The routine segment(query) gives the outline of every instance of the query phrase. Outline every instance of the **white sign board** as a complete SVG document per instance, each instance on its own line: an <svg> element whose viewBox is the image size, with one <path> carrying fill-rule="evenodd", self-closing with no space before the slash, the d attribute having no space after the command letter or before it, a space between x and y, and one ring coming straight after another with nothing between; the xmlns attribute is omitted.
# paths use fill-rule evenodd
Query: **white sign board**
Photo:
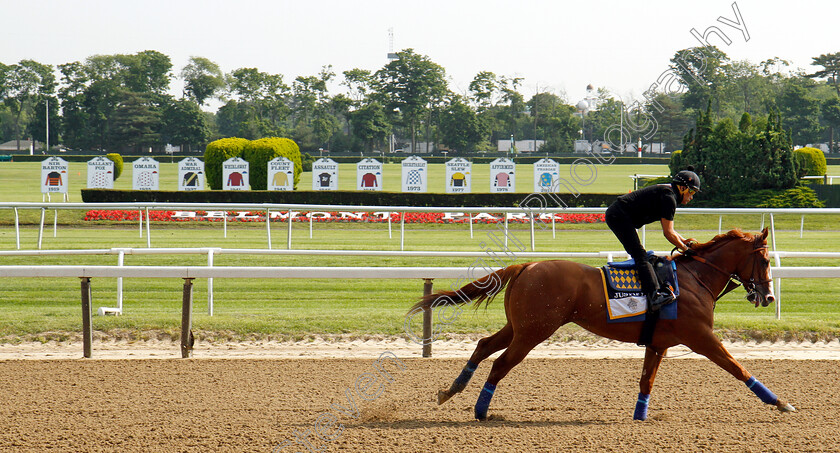
<svg viewBox="0 0 840 453"><path fill-rule="evenodd" d="M159 190L159 163L153 159L148 157L144 157L132 162L133 190Z"/></svg>
<svg viewBox="0 0 840 453"><path fill-rule="evenodd" d="M223 172L223 190L250 190L249 173L249 163L243 159L235 157L224 161L222 166Z"/></svg>
<svg viewBox="0 0 840 453"><path fill-rule="evenodd" d="M68 162L63 159L56 157L51 157L42 161L41 172L41 192L45 194L52 193L68 193L69 180L69 167Z"/></svg>
<svg viewBox="0 0 840 453"><path fill-rule="evenodd" d="M554 193L558 192L559 180L559 165L555 160L543 158L535 162L533 167L534 173L534 193Z"/></svg>
<svg viewBox="0 0 840 453"><path fill-rule="evenodd" d="M322 158L314 161L312 168L312 190L338 190L338 164L330 158Z"/></svg>
<svg viewBox="0 0 840 453"><path fill-rule="evenodd" d="M467 193L471 192L471 162L461 158L454 158L446 162L446 193Z"/></svg>
<svg viewBox="0 0 840 453"><path fill-rule="evenodd" d="M417 156L410 156L402 161L401 165L402 171L402 192L416 192L423 193L427 192L428 166L425 160Z"/></svg>
<svg viewBox="0 0 840 453"><path fill-rule="evenodd" d="M92 189L113 189L115 176L114 171L114 162L102 156L99 156L87 162L87 188Z"/></svg>
<svg viewBox="0 0 840 453"><path fill-rule="evenodd" d="M291 191L294 187L294 163L286 157L277 157L268 162L267 181L267 190L284 191Z"/></svg>
<svg viewBox="0 0 840 453"><path fill-rule="evenodd" d="M178 191L199 191L205 189L205 166L203 161L193 157L188 157L178 162Z"/></svg>
<svg viewBox="0 0 840 453"><path fill-rule="evenodd" d="M490 163L490 193L498 193L515 192L515 163L511 160L507 158L498 158Z"/></svg>
<svg viewBox="0 0 840 453"><path fill-rule="evenodd" d="M374 159L367 158L357 163L357 190L378 191L382 191L382 173L383 167L382 163Z"/></svg>

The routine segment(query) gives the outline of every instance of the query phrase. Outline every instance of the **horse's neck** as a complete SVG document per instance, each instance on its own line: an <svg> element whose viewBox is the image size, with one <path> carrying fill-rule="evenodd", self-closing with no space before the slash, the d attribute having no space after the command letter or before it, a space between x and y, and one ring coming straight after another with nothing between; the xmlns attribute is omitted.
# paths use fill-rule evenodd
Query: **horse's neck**
<svg viewBox="0 0 840 453"><path fill-rule="evenodd" d="M707 262L705 263L691 258L685 259L684 264L691 267L695 272L695 276L699 279L713 292L714 298L725 288L730 279L731 275L736 273L737 265L739 261L736 254L724 244L720 244L712 249L707 253L701 253L699 256Z"/></svg>

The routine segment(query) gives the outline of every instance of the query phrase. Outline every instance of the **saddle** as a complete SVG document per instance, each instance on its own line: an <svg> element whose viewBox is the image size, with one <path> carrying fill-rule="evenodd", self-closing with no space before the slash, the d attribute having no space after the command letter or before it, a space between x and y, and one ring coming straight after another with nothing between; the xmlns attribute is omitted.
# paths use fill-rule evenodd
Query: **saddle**
<svg viewBox="0 0 840 453"><path fill-rule="evenodd" d="M647 307L647 300L642 291L638 278L634 259L619 262L610 262L601 268L609 322L634 322L646 319ZM677 279L675 262L666 257L655 256L651 251L647 256L652 262L660 287L669 288L674 294L675 298L679 296L679 287ZM677 319L677 304L675 302L662 307L660 319Z"/></svg>

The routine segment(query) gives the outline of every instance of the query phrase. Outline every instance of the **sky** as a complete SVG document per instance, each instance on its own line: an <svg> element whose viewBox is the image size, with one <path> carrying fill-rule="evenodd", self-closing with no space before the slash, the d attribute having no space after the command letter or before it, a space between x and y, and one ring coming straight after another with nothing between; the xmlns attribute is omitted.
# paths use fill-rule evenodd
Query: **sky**
<svg viewBox="0 0 840 453"><path fill-rule="evenodd" d="M316 75L324 65L331 64L340 82L341 72L355 67L375 71L388 63L389 29L394 28L394 50L410 48L446 68L451 90L464 95L473 77L481 70L523 79L520 91L527 99L538 91L554 92L574 105L584 97L587 84L606 89L624 100L636 99L667 70L675 51L700 44L690 30L703 34L711 27L717 27L730 41L730 45L711 33L707 39L734 59L759 62L776 56L791 62L791 68L812 72L811 59L819 54L840 52L840 26L836 25L840 2L759 0L664 1L456 0L391 1L371 0L224 0L0 0L0 63L11 64L26 58L53 65L82 60L94 54L134 53L154 49L171 57L174 75L178 75L191 56L202 56L216 62L225 73L244 66L283 76L288 85L297 76ZM737 28L717 20L721 17L744 24ZM174 81L172 93L180 96L182 82Z"/></svg>

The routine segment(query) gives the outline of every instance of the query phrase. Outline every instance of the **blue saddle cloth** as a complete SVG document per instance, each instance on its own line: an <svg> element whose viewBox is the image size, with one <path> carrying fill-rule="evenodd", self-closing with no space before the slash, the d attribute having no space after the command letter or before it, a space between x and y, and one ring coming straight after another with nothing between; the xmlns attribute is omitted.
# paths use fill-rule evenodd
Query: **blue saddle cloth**
<svg viewBox="0 0 840 453"><path fill-rule="evenodd" d="M645 320L646 298L642 293L635 266L635 261L631 259L623 262L610 262L601 268L606 302L608 322L638 322ZM676 296L679 297L679 288L677 279L675 262L667 259L661 259L654 265L658 277L665 285L669 285ZM677 300L672 303L664 306L660 310L660 319L677 319ZM648 252L648 256L652 256L654 252Z"/></svg>

